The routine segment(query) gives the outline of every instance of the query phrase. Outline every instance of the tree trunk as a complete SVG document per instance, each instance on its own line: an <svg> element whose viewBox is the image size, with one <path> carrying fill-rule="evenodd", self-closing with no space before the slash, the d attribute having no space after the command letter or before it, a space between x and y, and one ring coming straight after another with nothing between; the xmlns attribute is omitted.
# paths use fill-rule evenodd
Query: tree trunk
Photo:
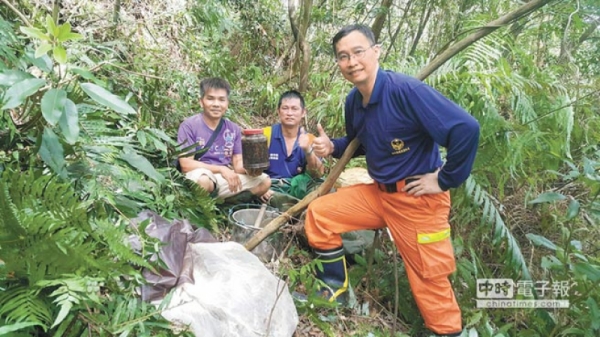
<svg viewBox="0 0 600 337"><path fill-rule="evenodd" d="M408 56L413 56L416 50L418 44L425 28L429 20L432 11L435 6L435 2L430 5L429 6L425 5L422 15L420 23L412 44L411 49L408 54Z"/></svg>
<svg viewBox="0 0 600 337"><path fill-rule="evenodd" d="M301 19L302 17L301 24L298 31L300 31L298 44L302 54L300 68L300 76L298 89L301 93L305 92L308 86L308 82L310 66L311 57L310 46L306 39L307 32L309 27L311 23L310 16L312 9L313 0L302 0Z"/></svg>
<svg viewBox="0 0 600 337"><path fill-rule="evenodd" d="M291 76L294 76L295 71L299 74L298 89L300 92L304 92L308 85L308 76L311 56L310 55L310 46L306 39L306 34L310 25L310 15L312 8L312 0L302 0L301 5L299 18L296 18L296 13L297 9L294 0L288 0L288 16L290 23L292 32L294 39L294 43L296 51L292 64Z"/></svg>
<svg viewBox="0 0 600 337"><path fill-rule="evenodd" d="M380 5L379 12L375 19L371 29L373 32L375 37L375 41L379 41L379 38L385 22L389 14L390 8L394 0L382 0L381 7Z"/></svg>

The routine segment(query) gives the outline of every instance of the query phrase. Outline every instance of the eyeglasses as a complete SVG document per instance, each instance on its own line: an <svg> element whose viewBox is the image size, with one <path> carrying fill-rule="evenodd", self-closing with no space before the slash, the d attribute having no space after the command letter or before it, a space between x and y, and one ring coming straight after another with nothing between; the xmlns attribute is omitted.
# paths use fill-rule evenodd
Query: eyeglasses
<svg viewBox="0 0 600 337"><path fill-rule="evenodd" d="M368 47L370 48L364 49L360 49L350 54L343 53L337 55L336 60L339 63L344 63L349 62L352 57L353 57L358 60L364 58L368 50L373 48L374 47L379 45L375 44Z"/></svg>

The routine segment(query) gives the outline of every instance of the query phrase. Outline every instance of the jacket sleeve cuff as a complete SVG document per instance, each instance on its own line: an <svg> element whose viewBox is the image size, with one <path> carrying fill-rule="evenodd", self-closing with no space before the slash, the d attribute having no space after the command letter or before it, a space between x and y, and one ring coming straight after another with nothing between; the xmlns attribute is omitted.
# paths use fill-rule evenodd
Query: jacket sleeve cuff
<svg viewBox="0 0 600 337"><path fill-rule="evenodd" d="M446 191L450 189L450 188L451 187L446 184L438 177L438 184L440 188L442 191Z"/></svg>

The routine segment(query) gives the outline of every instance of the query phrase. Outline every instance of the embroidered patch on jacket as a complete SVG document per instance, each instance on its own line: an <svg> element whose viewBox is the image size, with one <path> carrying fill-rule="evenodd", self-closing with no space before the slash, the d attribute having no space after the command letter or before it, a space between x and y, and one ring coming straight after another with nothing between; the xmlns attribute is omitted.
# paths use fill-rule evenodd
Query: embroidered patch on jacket
<svg viewBox="0 0 600 337"><path fill-rule="evenodd" d="M391 146L393 150L391 154L394 155L401 154L410 150L409 146L405 148L404 145L404 141L403 141L400 139L396 138L391 141Z"/></svg>

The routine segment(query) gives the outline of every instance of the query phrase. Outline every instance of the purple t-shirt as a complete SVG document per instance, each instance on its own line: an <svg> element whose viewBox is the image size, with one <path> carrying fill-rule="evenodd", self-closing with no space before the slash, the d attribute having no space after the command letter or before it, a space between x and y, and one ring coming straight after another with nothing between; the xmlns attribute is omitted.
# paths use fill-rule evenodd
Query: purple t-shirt
<svg viewBox="0 0 600 337"><path fill-rule="evenodd" d="M241 132L241 128L236 124L224 118L224 123L220 132L215 139L211 147L202 157L200 161L204 163L216 165L230 165L232 162L232 155L238 154L242 154ZM178 130L178 143L183 144L182 148L197 144L196 150L203 148L210 138L213 132L206 124L201 113L185 119L180 126Z"/></svg>

